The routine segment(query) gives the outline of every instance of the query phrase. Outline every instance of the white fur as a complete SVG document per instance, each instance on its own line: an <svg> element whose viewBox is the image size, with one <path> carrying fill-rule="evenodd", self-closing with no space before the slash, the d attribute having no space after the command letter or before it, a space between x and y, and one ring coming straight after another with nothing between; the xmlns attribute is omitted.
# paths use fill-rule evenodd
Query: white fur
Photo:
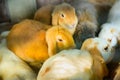
<svg viewBox="0 0 120 80"><path fill-rule="evenodd" d="M111 44L107 41L101 38L93 38L93 42L90 42L94 44L93 45L94 47L96 42L97 44L96 43L97 47L101 54L106 63L107 63L111 61L113 57L115 52L114 53L115 48L112 46L109 45ZM105 49L106 48L108 49Z"/></svg>
<svg viewBox="0 0 120 80"><path fill-rule="evenodd" d="M50 58L45 62L40 71L38 75L37 80L89 80L91 77L92 73L91 68L92 68L93 60L90 54L88 54L90 53L86 51L82 51L75 49L73 50L64 50L59 53L56 55ZM48 70L49 71L45 73L45 72L47 68L51 68Z"/></svg>
<svg viewBox="0 0 120 80"><path fill-rule="evenodd" d="M24 62L15 55L13 54L15 53L13 53L9 50L8 49L6 46L6 40L4 39L2 39L2 42L0 44L0 77L4 78L2 79L5 80L36 80L36 75L30 67Z"/></svg>
<svg viewBox="0 0 120 80"><path fill-rule="evenodd" d="M120 0L117 0L116 2L111 9L109 13L108 22L104 24L103 24L101 28L102 28L99 34L99 37L104 39L108 41L111 40L110 44L111 42L111 46L116 46L118 41L119 39L120 41L120 9L119 8L120 4ZM113 32L111 32L111 28L112 29L116 30Z"/></svg>
<svg viewBox="0 0 120 80"><path fill-rule="evenodd" d="M109 23L105 23L107 24L102 25L102 29L99 34L99 37L104 39L109 42L110 39L111 41L110 40L111 46L116 46L117 44L117 40L119 36L120 35L118 35L120 30L118 26L115 25L117 24ZM116 32L111 32L112 29L116 30L114 31Z"/></svg>

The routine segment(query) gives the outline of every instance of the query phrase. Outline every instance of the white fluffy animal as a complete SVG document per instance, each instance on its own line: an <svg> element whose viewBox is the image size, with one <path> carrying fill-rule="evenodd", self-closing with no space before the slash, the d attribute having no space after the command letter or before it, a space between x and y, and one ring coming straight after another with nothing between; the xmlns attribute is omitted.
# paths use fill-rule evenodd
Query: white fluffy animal
<svg viewBox="0 0 120 80"><path fill-rule="evenodd" d="M88 80L92 79L93 71L92 73L91 67L92 69L93 60L90 54L86 51L81 51L76 49L74 50L66 50L62 51L56 55L50 58L45 62L40 71L38 75L37 80Z"/></svg>
<svg viewBox="0 0 120 80"><path fill-rule="evenodd" d="M120 4L120 0L117 0L116 2L111 9L109 13L108 22L102 25L101 28L102 28L99 34L99 37L104 39L110 42L111 44L111 46L116 46L118 42L120 45L120 9L118 9Z"/></svg>
<svg viewBox="0 0 120 80"><path fill-rule="evenodd" d="M108 44L104 39L96 38L91 38L86 40L85 41L81 48L81 50L74 49L68 50L64 50L46 60L39 72L38 77L37 75L37 80L103 80L103 77L107 75L107 68L105 62L111 58L108 59L108 55L112 54L113 53L112 50L113 48L109 46L109 42ZM105 61L104 60L105 58Z"/></svg>
<svg viewBox="0 0 120 80"><path fill-rule="evenodd" d="M113 57L115 52L115 48L112 46L111 46L109 42L101 38L96 38L98 37L94 38L90 38L84 41L83 45L82 45L81 49L84 49L90 51L90 50L95 52L96 53L102 54L101 55L105 61L107 63L111 61Z"/></svg>
<svg viewBox="0 0 120 80"><path fill-rule="evenodd" d="M120 34L119 36L120 31L120 27L119 29L120 25L118 25L114 23L106 23L102 25L102 28L99 34L99 37L102 38L111 43L111 46L116 46L118 42L119 39L120 41Z"/></svg>
<svg viewBox="0 0 120 80"><path fill-rule="evenodd" d="M36 80L36 75L32 69L24 62L20 59L6 47L6 40L4 39L2 39L0 45L0 79L5 80ZM8 32L6 32L1 35L1 36L5 37L6 36Z"/></svg>

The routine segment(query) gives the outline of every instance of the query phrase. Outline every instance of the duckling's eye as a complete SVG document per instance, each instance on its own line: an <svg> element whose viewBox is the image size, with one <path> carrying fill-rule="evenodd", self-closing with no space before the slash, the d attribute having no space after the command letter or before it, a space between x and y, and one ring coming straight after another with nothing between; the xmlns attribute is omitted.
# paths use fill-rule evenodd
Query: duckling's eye
<svg viewBox="0 0 120 80"><path fill-rule="evenodd" d="M106 52L108 50L108 46L107 45L104 49Z"/></svg>
<svg viewBox="0 0 120 80"><path fill-rule="evenodd" d="M62 13L61 16L63 18L66 16Z"/></svg>

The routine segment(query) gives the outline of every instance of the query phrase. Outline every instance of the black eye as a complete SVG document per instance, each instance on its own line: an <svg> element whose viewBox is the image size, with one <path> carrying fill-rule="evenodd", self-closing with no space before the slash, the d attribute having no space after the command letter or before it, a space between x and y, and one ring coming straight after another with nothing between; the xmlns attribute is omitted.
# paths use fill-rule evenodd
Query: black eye
<svg viewBox="0 0 120 80"><path fill-rule="evenodd" d="M108 46L107 45L104 49L106 52L108 50Z"/></svg>
<svg viewBox="0 0 120 80"><path fill-rule="evenodd" d="M65 17L64 14L61 14L61 17Z"/></svg>
<svg viewBox="0 0 120 80"><path fill-rule="evenodd" d="M111 42L111 39L108 39L108 42Z"/></svg>
<svg viewBox="0 0 120 80"><path fill-rule="evenodd" d="M61 39L57 39L61 42L64 40Z"/></svg>

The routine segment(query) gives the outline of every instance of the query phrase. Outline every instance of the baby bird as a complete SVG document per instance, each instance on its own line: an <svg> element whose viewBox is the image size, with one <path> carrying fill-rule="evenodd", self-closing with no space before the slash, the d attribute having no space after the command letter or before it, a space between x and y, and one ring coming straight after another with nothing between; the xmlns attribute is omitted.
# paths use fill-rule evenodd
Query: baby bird
<svg viewBox="0 0 120 80"><path fill-rule="evenodd" d="M62 27L60 26L54 26L50 28L46 31L46 27L50 27L46 25L36 21L32 20L25 20L21 22L13 26L13 27L10 31L10 32L7 37L7 47L18 56L23 60L29 63L29 64L38 68L42 65L39 65L42 63L51 56L64 49L67 49L75 47L75 44L72 36L70 32Z"/></svg>
<svg viewBox="0 0 120 80"><path fill-rule="evenodd" d="M34 19L44 23L47 24L56 26L54 25L60 25L60 26L65 28L65 29L69 30L71 34L74 34L76 27L76 26L78 22L77 16L76 15L75 10L70 4L66 3L61 3L63 4L59 4L55 6L56 5L50 5L44 6L39 9L38 10L35 14Z"/></svg>
<svg viewBox="0 0 120 80"><path fill-rule="evenodd" d="M119 0L117 1L116 2L111 9L109 13L108 19L107 23L105 23L101 26L101 30L99 34L99 37L104 39L110 42L111 44L111 46L117 46L115 45L120 44L120 27L119 29L120 23L120 18L119 20L120 14L120 10L118 9L120 4L120 1Z"/></svg>
<svg viewBox="0 0 120 80"><path fill-rule="evenodd" d="M103 77L107 75L108 73L107 66L106 68L106 63L105 61L109 60L106 55L110 55L113 54L112 50L113 48L108 45L110 44L103 39L97 38L90 38L84 41L82 46L80 50L76 49L72 49L60 51L59 53L53 56L46 60L39 72L37 78L37 80L103 80Z"/></svg>
<svg viewBox="0 0 120 80"><path fill-rule="evenodd" d="M78 19L78 23L76 29L76 30L73 36L76 44L76 48L79 48L77 49L81 48L83 41L87 39L88 38L95 37L95 35L97 31L98 27L97 26L97 12L95 6L88 2L89 1L79 0L75 0L71 2L71 5L74 6L74 7L76 10L77 15Z"/></svg>
<svg viewBox="0 0 120 80"><path fill-rule="evenodd" d="M0 45L0 80L36 80L36 75L34 71L27 65L29 64L27 64L18 57L12 52L7 48L6 44L6 40L4 39L2 39Z"/></svg>

